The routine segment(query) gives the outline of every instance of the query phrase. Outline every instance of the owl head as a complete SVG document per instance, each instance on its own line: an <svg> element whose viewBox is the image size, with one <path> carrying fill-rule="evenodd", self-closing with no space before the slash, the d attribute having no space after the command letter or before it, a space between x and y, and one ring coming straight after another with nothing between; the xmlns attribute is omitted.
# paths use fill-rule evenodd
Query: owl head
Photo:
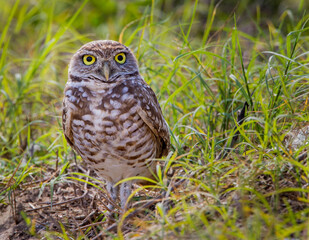
<svg viewBox="0 0 309 240"><path fill-rule="evenodd" d="M138 72L138 68L137 61L135 57L129 48L118 42L109 40L99 40L90 42L82 46L73 56L70 62L69 69L69 75L80 79L84 79L105 82L103 83L115 82L120 76L134 73Z"/></svg>

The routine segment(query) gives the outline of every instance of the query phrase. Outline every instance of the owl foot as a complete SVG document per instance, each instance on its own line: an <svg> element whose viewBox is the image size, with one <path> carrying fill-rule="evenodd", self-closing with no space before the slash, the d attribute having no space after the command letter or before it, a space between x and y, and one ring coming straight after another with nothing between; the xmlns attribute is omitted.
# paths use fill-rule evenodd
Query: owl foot
<svg viewBox="0 0 309 240"><path fill-rule="evenodd" d="M119 186L114 186L115 184L111 182L107 182L107 184L106 189L110 196L111 200L112 202L113 200L113 203L109 203L108 206L107 206L110 212L110 213L114 212L115 206L117 206L117 199L119 191Z"/></svg>
<svg viewBox="0 0 309 240"><path fill-rule="evenodd" d="M121 208L124 213L128 206L128 205L127 201L132 191L132 182L130 181L122 183L120 185L120 198Z"/></svg>

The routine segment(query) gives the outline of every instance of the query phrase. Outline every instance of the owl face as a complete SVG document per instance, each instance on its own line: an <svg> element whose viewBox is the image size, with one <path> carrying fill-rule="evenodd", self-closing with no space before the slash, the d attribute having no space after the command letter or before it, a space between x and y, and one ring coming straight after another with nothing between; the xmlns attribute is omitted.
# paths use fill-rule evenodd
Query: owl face
<svg viewBox="0 0 309 240"><path fill-rule="evenodd" d="M138 72L138 68L136 59L130 49L123 45L118 42L109 40L102 40L90 42L81 47L74 55L71 60L69 67L69 76L73 75L78 78L102 82L106 83L115 82L120 76Z"/></svg>

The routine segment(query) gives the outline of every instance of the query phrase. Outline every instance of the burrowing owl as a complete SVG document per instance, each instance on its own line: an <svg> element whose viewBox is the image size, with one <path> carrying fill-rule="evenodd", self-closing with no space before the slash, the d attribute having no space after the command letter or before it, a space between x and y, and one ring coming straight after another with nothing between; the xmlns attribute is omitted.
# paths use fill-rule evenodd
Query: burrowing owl
<svg viewBox="0 0 309 240"><path fill-rule="evenodd" d="M155 161L151 160L167 155L170 145L168 126L163 116L157 99L153 91L142 78L139 73L137 61L130 49L116 41L104 40L88 43L81 47L72 57L69 67L69 77L64 91L63 112L63 127L65 136L68 142L89 166L107 181L107 189L114 200L120 195L121 208L125 206L127 199L131 192L132 181L123 183L118 186L113 186L119 181L129 177L138 176L151 177L155 169Z"/></svg>

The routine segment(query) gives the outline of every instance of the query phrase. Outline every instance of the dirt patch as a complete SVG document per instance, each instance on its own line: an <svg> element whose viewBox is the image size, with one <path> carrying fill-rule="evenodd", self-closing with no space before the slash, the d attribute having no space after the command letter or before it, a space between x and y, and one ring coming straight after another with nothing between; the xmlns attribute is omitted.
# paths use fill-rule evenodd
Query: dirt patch
<svg viewBox="0 0 309 240"><path fill-rule="evenodd" d="M1 213L0 218L0 239L18 239L22 240L35 239L33 236L28 233L28 228L20 213L23 209L21 202L16 209L17 215L13 216L12 212L12 208L8 205L1 205L0 209Z"/></svg>
<svg viewBox="0 0 309 240"><path fill-rule="evenodd" d="M47 232L53 231L62 233L64 228L69 235L76 236L77 231L82 227L92 223L101 221L104 219L106 211L106 202L104 193L95 188L78 181L67 181L65 177L59 176L53 169L45 174L44 179L24 183L12 192L10 200L7 200L8 205L1 205L0 208L1 213L0 218L0 239L39 239ZM87 236L90 237L94 235L95 231L88 231ZM104 220L100 226L101 228L104 224ZM95 177L95 173L90 173Z"/></svg>
<svg viewBox="0 0 309 240"><path fill-rule="evenodd" d="M61 176L54 169L50 169L45 172L43 179L37 179L29 181L25 181L12 191L10 200L6 199L6 204L0 205L0 239L12 239L16 240L40 239L47 234L61 234L65 233L74 238L80 235L85 235L89 238L93 238L105 229L112 225L115 221L110 217L108 209L109 198L105 192L104 185L83 176L69 174L77 171L83 174L87 174L96 179L99 177L93 172L87 173L82 166L77 167L73 165ZM156 193L141 191L134 198L139 201L154 197ZM68 178L73 177L88 181L88 185L84 182ZM113 215L117 220L118 216L117 205ZM90 185L95 183L99 188ZM113 232L107 234L112 237Z"/></svg>

